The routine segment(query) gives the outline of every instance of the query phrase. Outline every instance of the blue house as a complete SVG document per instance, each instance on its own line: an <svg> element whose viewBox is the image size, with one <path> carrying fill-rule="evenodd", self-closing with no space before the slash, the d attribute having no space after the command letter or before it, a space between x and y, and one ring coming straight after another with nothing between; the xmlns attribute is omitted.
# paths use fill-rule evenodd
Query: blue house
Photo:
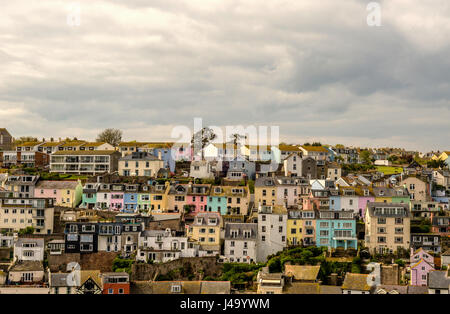
<svg viewBox="0 0 450 314"><path fill-rule="evenodd" d="M139 147L139 151L143 151L147 152L156 157L161 159L164 163L164 168L168 168L171 172L175 172L175 161L174 156L172 156L171 144L169 143L147 143L146 145Z"/></svg>
<svg viewBox="0 0 450 314"><path fill-rule="evenodd" d="M207 211L215 212L219 212L222 215L226 215L227 211L227 197L225 196L209 196L207 202Z"/></svg>
<svg viewBox="0 0 450 314"><path fill-rule="evenodd" d="M139 186L138 184L126 184L125 187L124 197L124 201L123 212L127 212L131 213L136 211L138 206Z"/></svg>
<svg viewBox="0 0 450 314"><path fill-rule="evenodd" d="M319 211L319 217L316 222L316 245L335 249L339 247L346 249L350 248L357 249L356 224L356 220L352 211Z"/></svg>

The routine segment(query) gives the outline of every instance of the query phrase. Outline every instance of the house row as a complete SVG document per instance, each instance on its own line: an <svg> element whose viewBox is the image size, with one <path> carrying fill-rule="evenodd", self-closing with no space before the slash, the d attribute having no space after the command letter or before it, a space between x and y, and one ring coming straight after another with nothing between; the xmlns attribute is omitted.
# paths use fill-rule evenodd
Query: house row
<svg viewBox="0 0 450 314"><path fill-rule="evenodd" d="M83 193L81 207L86 208L105 209L110 210L130 212L188 212L192 213L205 212L218 212L223 215L230 214L247 215L250 201L250 195L248 186L214 186L210 184L179 184L167 181L163 184L159 184L155 181L149 181L142 183L110 183L92 182L86 183L83 189Z"/></svg>

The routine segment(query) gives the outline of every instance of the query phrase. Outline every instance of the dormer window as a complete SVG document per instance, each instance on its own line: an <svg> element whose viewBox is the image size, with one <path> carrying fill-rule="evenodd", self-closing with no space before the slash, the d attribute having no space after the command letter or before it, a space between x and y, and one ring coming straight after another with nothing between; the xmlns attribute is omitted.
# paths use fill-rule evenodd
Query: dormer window
<svg viewBox="0 0 450 314"><path fill-rule="evenodd" d="M208 220L208 224L211 225L215 225L217 221L216 218L211 218Z"/></svg>
<svg viewBox="0 0 450 314"><path fill-rule="evenodd" d="M220 187L216 187L214 191L216 192L214 193L221 193L221 188Z"/></svg>
<svg viewBox="0 0 450 314"><path fill-rule="evenodd" d="M181 291L181 284L172 284L171 288L171 292L174 293L180 293Z"/></svg>

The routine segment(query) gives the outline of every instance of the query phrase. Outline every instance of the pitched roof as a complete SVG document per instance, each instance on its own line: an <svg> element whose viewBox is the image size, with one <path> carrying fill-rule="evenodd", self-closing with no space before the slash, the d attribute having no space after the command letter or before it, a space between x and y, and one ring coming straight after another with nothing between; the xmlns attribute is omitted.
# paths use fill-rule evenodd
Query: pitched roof
<svg viewBox="0 0 450 314"><path fill-rule="evenodd" d="M316 280L320 269L320 266L298 265L285 265L285 270L284 272L286 276L293 276L295 280L306 280L310 281L312 280Z"/></svg>
<svg viewBox="0 0 450 314"><path fill-rule="evenodd" d="M368 279L368 275L366 274L346 273L346 274L342 287L342 289L348 290L369 291L371 290L371 287L367 284Z"/></svg>
<svg viewBox="0 0 450 314"><path fill-rule="evenodd" d="M294 145L290 145L280 144L279 147L278 147L280 151L298 152L301 152L301 150L298 146Z"/></svg>
<svg viewBox="0 0 450 314"><path fill-rule="evenodd" d="M325 147L321 146L310 146L303 145L301 146L304 150L308 151L313 152L329 152Z"/></svg>
<svg viewBox="0 0 450 314"><path fill-rule="evenodd" d="M81 147L97 147L105 144L109 144L105 142L87 142L83 144L82 143Z"/></svg>
<svg viewBox="0 0 450 314"><path fill-rule="evenodd" d="M11 272L18 271L18 272L23 271L44 271L44 269L41 261L17 261L10 269L9 271Z"/></svg>
<svg viewBox="0 0 450 314"><path fill-rule="evenodd" d="M445 275L447 271L443 271L433 270L435 271L430 271L428 275L428 284L429 288L436 289L449 289L450 283L450 278Z"/></svg>
<svg viewBox="0 0 450 314"><path fill-rule="evenodd" d="M115 150L79 150L75 151L71 150L73 151L58 151L52 154L55 155L111 155L119 152Z"/></svg>
<svg viewBox="0 0 450 314"><path fill-rule="evenodd" d="M62 189L66 190L70 189L74 189L78 186L78 181L68 181L48 180L42 180L44 181L39 181L36 185L35 189Z"/></svg>
<svg viewBox="0 0 450 314"><path fill-rule="evenodd" d="M101 278L101 274L100 270L81 270L80 273L80 282L81 286L83 284L90 278L100 287L102 287Z"/></svg>
<svg viewBox="0 0 450 314"><path fill-rule="evenodd" d="M308 283L298 282L294 282L284 287L284 293L289 294L319 294L320 292L320 287L319 283Z"/></svg>

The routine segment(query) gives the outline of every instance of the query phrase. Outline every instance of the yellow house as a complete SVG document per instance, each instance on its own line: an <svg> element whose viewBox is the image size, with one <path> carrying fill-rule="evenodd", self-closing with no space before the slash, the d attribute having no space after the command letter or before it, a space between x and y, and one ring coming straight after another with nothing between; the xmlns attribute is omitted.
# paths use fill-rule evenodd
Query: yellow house
<svg viewBox="0 0 450 314"><path fill-rule="evenodd" d="M315 211L311 210L288 210L287 228L286 232L287 242L288 246L309 245L314 245L315 241L315 235L316 215Z"/></svg>
<svg viewBox="0 0 450 314"><path fill-rule="evenodd" d="M151 187L150 194L150 199L151 211L154 212L158 213L165 212L169 209L168 206L168 195L170 191L170 182L166 181L164 185L162 184L158 184L156 185Z"/></svg>
<svg viewBox="0 0 450 314"><path fill-rule="evenodd" d="M194 221L189 227L187 232L188 236L191 240L197 241L201 245L220 245L221 216L217 213L213 212L200 212L195 216Z"/></svg>
<svg viewBox="0 0 450 314"><path fill-rule="evenodd" d="M255 182L255 187L254 192L255 196L254 198L256 206L260 204L266 206L275 205L277 197L276 196L276 187L272 178L261 177L263 178L257 178Z"/></svg>
<svg viewBox="0 0 450 314"><path fill-rule="evenodd" d="M287 242L289 246L293 246L300 245L302 240L302 220L299 215L292 215L290 211L288 214L287 225Z"/></svg>

